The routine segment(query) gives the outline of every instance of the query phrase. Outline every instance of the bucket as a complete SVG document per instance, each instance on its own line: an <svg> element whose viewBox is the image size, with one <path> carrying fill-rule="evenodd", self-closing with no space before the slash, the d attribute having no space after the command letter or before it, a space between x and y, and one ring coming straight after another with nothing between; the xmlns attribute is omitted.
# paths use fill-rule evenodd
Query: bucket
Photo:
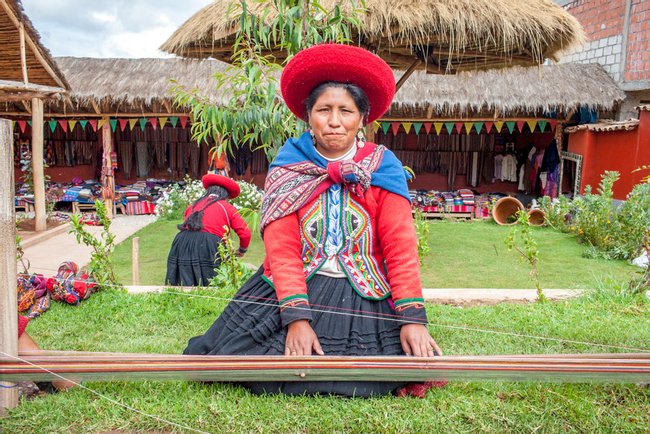
<svg viewBox="0 0 650 434"><path fill-rule="evenodd" d="M517 199L513 197L503 197L496 202L492 210L493 217L496 223L500 225L511 225L516 223L516 216L517 212L524 209L523 204Z"/></svg>
<svg viewBox="0 0 650 434"><path fill-rule="evenodd" d="M528 211L528 216L529 224L532 226L543 226L545 222L545 214L542 210L538 209L532 209Z"/></svg>

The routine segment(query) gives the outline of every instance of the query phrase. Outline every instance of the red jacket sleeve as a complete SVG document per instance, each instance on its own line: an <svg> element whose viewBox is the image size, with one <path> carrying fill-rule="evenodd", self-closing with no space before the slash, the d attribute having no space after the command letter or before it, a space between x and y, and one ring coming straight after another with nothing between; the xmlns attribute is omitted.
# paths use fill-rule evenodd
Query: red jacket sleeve
<svg viewBox="0 0 650 434"><path fill-rule="evenodd" d="M417 247L417 236L413 220L410 203L399 195L383 190L380 195L377 212L377 232L387 269L387 277L391 288L392 296L397 314L410 322L426 323L426 315L420 279L420 268Z"/></svg>
<svg viewBox="0 0 650 434"><path fill-rule="evenodd" d="M228 214L228 218L230 225L231 229L235 231L240 240L240 249L245 250L247 249L250 243L251 239L251 232L248 226L235 207L229 203L224 201L224 206Z"/></svg>

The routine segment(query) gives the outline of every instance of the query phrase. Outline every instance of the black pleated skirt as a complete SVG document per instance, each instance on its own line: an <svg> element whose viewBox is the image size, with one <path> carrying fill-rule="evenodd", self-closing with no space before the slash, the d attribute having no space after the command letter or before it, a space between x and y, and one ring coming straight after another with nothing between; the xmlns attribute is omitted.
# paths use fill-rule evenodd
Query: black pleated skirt
<svg viewBox="0 0 650 434"><path fill-rule="evenodd" d="M218 245L223 241L217 236L208 232L183 230L177 234L172 244L167 261L166 284L178 286L207 286L214 275L220 263L218 252Z"/></svg>
<svg viewBox="0 0 650 434"><path fill-rule="evenodd" d="M316 275L308 283L308 291L313 317L311 324L326 355L383 356L404 355L400 340L400 326L399 322L377 319L385 315L395 315L394 311L387 301L370 301L359 296L346 279ZM191 338L183 354L209 355L284 355L286 328L282 327L279 309L274 289L262 279L262 268L245 283L215 322L204 335ZM327 394L364 397L388 394L406 383L369 381L345 382L335 382L296 381L292 382L271 382L241 383L254 393L280 393L293 395L312 394ZM363 314L337 314L336 312L363 312Z"/></svg>

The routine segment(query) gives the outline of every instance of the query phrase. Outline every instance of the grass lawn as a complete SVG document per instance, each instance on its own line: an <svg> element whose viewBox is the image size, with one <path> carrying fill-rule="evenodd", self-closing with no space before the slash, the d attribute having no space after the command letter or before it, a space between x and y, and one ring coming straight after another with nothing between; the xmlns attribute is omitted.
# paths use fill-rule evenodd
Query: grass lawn
<svg viewBox="0 0 650 434"><path fill-rule="evenodd" d="M426 256L422 270L422 282L424 287L433 288L533 288L528 276L530 269L520 261L516 254L507 250L504 241L511 228L481 221L465 222L434 221L430 222L430 240L431 252ZM533 228L533 234L539 246L539 266L542 288L594 288L598 280L611 277L617 280L628 280L638 269L622 261L613 261L598 259L590 259L582 257L585 246L577 242L575 237L545 228ZM167 256L173 239L177 232L177 222L160 220L142 229L135 236L140 236L140 280L143 285L160 285L164 283ZM131 284L131 238L116 247L114 259L118 280L124 284ZM259 267L264 259L264 247L259 235L255 233L249 251L243 259L247 262Z"/></svg>
<svg viewBox="0 0 650 434"><path fill-rule="evenodd" d="M233 385L172 382L90 383L84 385L101 395L146 413L204 432L305 432L314 433L345 432L559 432L650 432L650 387L630 384L569 384L492 382L452 383L446 388L430 392L425 399L384 397L368 399L346 399L330 397L255 396ZM556 303L514 304L463 308L444 305L427 305L432 332L445 353L450 355L603 352L607 348L441 327L446 324L606 344L645 348L650 347L650 301L643 296L625 297L606 290L576 299ZM44 348L65 350L181 353L189 338L205 331L224 307L226 301L166 293L160 294L131 295L119 290L104 290L76 307L55 303L49 311L31 323L28 330ZM87 390L77 388L65 393L59 393L22 403L0 422L0 433L73 432L191 432L119 406ZM233 294L221 294L212 290L197 290L193 294L227 298Z"/></svg>

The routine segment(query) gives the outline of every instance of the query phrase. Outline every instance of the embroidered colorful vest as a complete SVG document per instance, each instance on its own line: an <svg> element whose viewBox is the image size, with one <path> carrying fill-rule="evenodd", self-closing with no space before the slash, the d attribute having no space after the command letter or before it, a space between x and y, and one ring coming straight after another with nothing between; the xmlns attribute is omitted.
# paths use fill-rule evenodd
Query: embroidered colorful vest
<svg viewBox="0 0 650 434"><path fill-rule="evenodd" d="M302 256L305 279L309 280L323 265L329 257L335 258L352 286L360 296L369 299L380 300L390 296L390 287L386 279L383 264L381 267L372 255L371 249L373 236L368 213L350 194L347 188L336 185L320 195L309 208L300 220L300 235L303 246Z"/></svg>

